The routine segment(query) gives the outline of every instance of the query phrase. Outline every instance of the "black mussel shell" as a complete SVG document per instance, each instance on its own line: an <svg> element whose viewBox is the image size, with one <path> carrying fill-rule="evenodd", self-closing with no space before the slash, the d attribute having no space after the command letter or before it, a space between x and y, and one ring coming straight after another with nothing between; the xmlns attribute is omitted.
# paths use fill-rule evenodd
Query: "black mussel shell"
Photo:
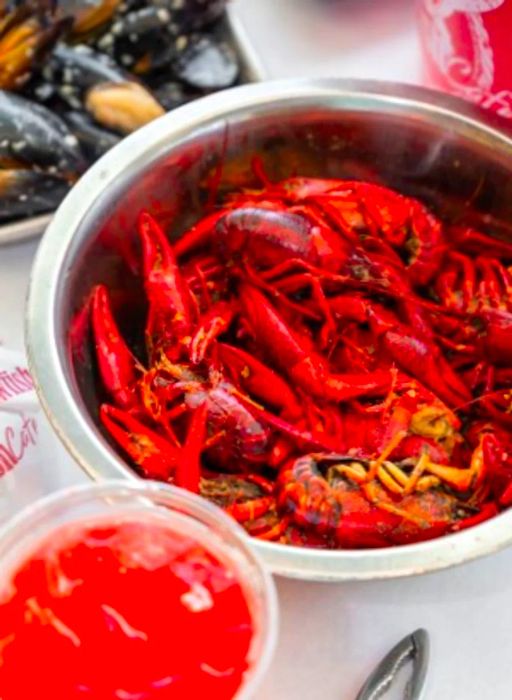
<svg viewBox="0 0 512 700"><path fill-rule="evenodd" d="M211 24L224 15L226 8L227 0L152 0L152 5L161 8L167 9L170 13L171 17L169 25L170 30L174 35L187 34L199 30Z"/></svg>
<svg viewBox="0 0 512 700"><path fill-rule="evenodd" d="M170 82L163 83L153 88L153 94L166 111L170 111L197 98L200 95L189 91L180 83L176 81L168 81Z"/></svg>
<svg viewBox="0 0 512 700"><path fill-rule="evenodd" d="M73 110L66 113L63 117L72 132L77 138L88 161L92 163L113 147L121 140L120 136L96 124L89 115L81 111Z"/></svg>
<svg viewBox="0 0 512 700"><path fill-rule="evenodd" d="M17 170L0 170L0 222L5 222L9 220L41 214L56 209L69 190L70 186L66 181L56 176L30 170Z"/></svg>
<svg viewBox="0 0 512 700"><path fill-rule="evenodd" d="M231 86L236 82L240 69L237 55L235 51L228 43L211 36L192 35L189 39L186 47L173 63L173 70L176 76L187 84L197 89L206 91L223 89Z"/></svg>
<svg viewBox="0 0 512 700"><path fill-rule="evenodd" d="M4 167L10 163L23 163L27 166L47 170L51 173L60 173L72 178L85 170L86 163L77 140L60 117L42 105L12 93L0 91L0 161Z"/></svg>

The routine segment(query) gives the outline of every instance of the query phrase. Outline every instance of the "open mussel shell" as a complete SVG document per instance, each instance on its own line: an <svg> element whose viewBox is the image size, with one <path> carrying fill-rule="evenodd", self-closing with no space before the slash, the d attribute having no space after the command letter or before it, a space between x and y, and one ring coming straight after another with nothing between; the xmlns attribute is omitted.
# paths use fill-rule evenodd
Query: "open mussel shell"
<svg viewBox="0 0 512 700"><path fill-rule="evenodd" d="M58 40L71 26L72 20L66 18L50 21L45 17L33 12L27 4L7 14L0 19L0 89L17 90L27 82L32 74L51 51L54 45Z"/></svg>
<svg viewBox="0 0 512 700"><path fill-rule="evenodd" d="M0 94L0 168L8 170L33 170L72 182L124 136L164 113L237 81L240 65L245 78L251 80L260 72L251 63L253 56L244 52L244 38L226 11L227 0L26 0L9 0L0 4L0 55L5 31L15 30L16 41L9 50L18 48L18 27L27 20L42 31L35 52L30 47L26 59L32 59L15 76L20 93L14 93L6 106ZM17 208L11 219L31 217L34 211L27 206L22 212ZM11 64L3 59L0 69L10 76ZM222 39L233 41L234 50L222 46ZM115 25L119 34L112 43L112 29ZM174 67L188 77L188 82L175 73ZM102 38L106 40L105 49L98 48ZM31 37L24 29L19 39ZM42 204L36 203L33 210L41 211ZM198 43L204 34L207 42Z"/></svg>
<svg viewBox="0 0 512 700"><path fill-rule="evenodd" d="M157 101L148 90L141 85L133 82L123 83L106 83L95 86L88 91L85 104L87 110L99 124L124 134L128 134L164 114L165 110Z"/></svg>
<svg viewBox="0 0 512 700"><path fill-rule="evenodd" d="M123 3L122 0L64 0L61 12L70 11L74 18L72 33L73 38L83 37L96 31L111 21L114 15Z"/></svg>

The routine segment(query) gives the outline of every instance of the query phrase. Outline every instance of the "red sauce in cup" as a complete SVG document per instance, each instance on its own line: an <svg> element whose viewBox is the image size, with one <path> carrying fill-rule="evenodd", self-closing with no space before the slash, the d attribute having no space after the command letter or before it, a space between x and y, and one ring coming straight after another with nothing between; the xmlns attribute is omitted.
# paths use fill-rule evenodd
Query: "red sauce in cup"
<svg viewBox="0 0 512 700"><path fill-rule="evenodd" d="M78 522L51 533L15 570L4 585L0 585L0 700L23 700L45 698L56 700L191 700L232 698L242 683L254 630L252 616L243 590L234 571L220 557L191 535L176 532L163 520L147 518L141 521L127 517Z"/></svg>

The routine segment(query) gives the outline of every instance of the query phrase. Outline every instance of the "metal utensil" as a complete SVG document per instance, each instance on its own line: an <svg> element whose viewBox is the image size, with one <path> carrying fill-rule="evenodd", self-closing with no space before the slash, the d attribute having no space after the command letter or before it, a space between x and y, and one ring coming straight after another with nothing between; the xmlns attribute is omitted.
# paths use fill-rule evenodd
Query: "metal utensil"
<svg viewBox="0 0 512 700"><path fill-rule="evenodd" d="M372 673L357 696L356 700L380 700L393 685L400 670L408 663L412 663L412 673L404 690L404 700L420 700L424 690L429 658L429 636L426 630L420 628L400 641L383 659Z"/></svg>

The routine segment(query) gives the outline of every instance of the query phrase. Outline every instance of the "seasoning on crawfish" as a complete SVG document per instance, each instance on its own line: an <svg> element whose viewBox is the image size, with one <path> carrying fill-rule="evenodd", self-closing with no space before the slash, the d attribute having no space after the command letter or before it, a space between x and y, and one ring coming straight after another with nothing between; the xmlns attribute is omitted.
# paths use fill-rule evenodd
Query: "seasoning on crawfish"
<svg viewBox="0 0 512 700"><path fill-rule="evenodd" d="M255 537L296 546L335 548L384 547L429 539L477 524L512 504L512 445L511 428L512 364L508 350L512 343L512 248L477 231L453 231L417 200L366 182L293 178L272 184L258 166L263 187L230 194L220 208L197 223L172 245L154 219L145 212L139 220L144 286L148 301L145 357L136 357L118 330L106 287L98 286L93 294L92 321L100 380L112 403L103 404L99 415L108 434L139 474L190 488L222 506Z"/></svg>

